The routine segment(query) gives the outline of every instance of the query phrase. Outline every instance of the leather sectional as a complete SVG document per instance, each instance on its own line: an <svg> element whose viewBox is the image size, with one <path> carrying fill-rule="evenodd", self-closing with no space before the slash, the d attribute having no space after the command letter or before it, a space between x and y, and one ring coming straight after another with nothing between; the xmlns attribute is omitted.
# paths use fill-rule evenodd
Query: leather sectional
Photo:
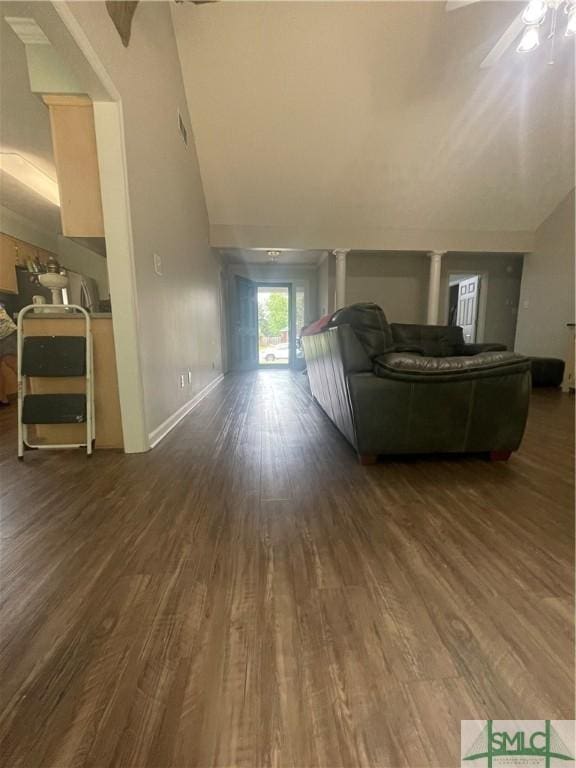
<svg viewBox="0 0 576 768"><path fill-rule="evenodd" d="M379 455L447 453L485 453L496 459L505 459L519 447L525 429L530 395L530 361L498 344L464 344L462 329L457 327L389 324L381 308L371 303L353 305L335 312L323 332L302 336L311 390L316 401L356 450L362 463L373 463Z"/></svg>

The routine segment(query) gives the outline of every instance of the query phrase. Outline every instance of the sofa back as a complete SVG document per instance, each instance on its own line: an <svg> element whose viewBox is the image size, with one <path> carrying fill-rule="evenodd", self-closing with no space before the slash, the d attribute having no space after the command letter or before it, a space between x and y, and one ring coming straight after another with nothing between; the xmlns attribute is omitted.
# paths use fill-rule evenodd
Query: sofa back
<svg viewBox="0 0 576 768"><path fill-rule="evenodd" d="M424 325L391 323L390 327L392 334L393 342L396 346L420 348L425 356L444 357L456 355L459 347L464 344L462 327L456 326Z"/></svg>
<svg viewBox="0 0 576 768"><path fill-rule="evenodd" d="M337 327L343 325L349 325L354 331L369 358L372 358L391 350L394 344L391 328L384 312L377 304L370 302L354 304L336 311L330 320L329 327Z"/></svg>

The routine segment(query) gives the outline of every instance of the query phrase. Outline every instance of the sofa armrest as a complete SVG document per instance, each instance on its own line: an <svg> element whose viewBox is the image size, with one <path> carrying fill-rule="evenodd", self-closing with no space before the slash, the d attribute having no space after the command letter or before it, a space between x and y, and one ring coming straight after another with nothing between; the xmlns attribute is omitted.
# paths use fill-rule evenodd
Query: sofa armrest
<svg viewBox="0 0 576 768"><path fill-rule="evenodd" d="M507 346L500 343L473 343L469 344L455 345L455 354L462 356L471 356L487 352L500 351L507 351Z"/></svg>
<svg viewBox="0 0 576 768"><path fill-rule="evenodd" d="M414 381L451 380L463 380L467 378L477 378L485 376L499 375L505 370L516 370L521 372L529 369L530 363L527 358L505 351L491 351L475 355L443 357L424 356L402 353L389 353L376 357L374 371L377 376L385 378L394 378Z"/></svg>

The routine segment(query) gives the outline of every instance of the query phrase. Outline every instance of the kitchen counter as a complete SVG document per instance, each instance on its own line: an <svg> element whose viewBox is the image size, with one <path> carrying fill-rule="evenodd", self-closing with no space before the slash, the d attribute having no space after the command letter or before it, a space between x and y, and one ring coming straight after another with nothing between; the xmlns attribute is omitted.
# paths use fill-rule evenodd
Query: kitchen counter
<svg viewBox="0 0 576 768"><path fill-rule="evenodd" d="M123 441L112 320L111 313L95 313L90 315L93 342L95 411L96 448L123 448ZM28 314L24 320L24 334L38 336L65 335L73 336L84 335L85 330L84 317L81 313L46 313ZM32 442L61 443L77 443L85 440L85 424L60 424L58 425L40 425L30 428ZM58 379L38 378L30 380L30 392L36 394L42 394L72 392L83 392L85 387L85 378L63 377Z"/></svg>
<svg viewBox="0 0 576 768"><path fill-rule="evenodd" d="M36 320L59 319L73 320L77 319L85 321L84 315L78 312L75 313L71 312L57 312L49 313L44 311L36 313L32 312L27 314L26 319ZM112 313L90 313L91 320L104 319L112 319Z"/></svg>

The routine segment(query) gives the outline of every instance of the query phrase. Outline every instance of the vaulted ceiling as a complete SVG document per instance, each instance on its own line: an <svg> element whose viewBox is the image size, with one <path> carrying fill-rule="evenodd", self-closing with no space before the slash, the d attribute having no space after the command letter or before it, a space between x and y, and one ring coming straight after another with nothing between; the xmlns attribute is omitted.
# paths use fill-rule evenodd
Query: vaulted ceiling
<svg viewBox="0 0 576 768"><path fill-rule="evenodd" d="M13 12L16 16L22 5L1 3L0 8L0 50L1 94L0 151L20 154L31 162L51 178L56 180L48 111L38 95L31 93L24 45L6 23L3 17ZM58 207L43 198L15 179L0 172L0 203L15 212L33 221L38 228L54 233L60 232L60 213Z"/></svg>
<svg viewBox="0 0 576 768"><path fill-rule="evenodd" d="M222 3L198 6L188 4L173 6L174 23L215 245L291 246L301 237L300 247L363 246L352 239L362 231L514 233L534 231L574 185L574 43L561 37L553 66L544 46L529 55L516 54L513 46L492 69L480 69L480 63L518 11L517 2L481 2L447 13L444 2L338 2Z"/></svg>

